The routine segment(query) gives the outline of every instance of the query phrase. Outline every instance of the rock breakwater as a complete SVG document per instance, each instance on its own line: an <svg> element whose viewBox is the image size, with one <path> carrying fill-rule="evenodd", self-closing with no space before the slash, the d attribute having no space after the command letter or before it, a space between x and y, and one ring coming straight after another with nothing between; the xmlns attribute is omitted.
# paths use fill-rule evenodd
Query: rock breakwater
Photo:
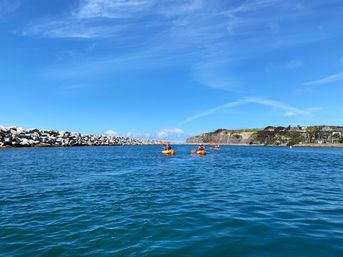
<svg viewBox="0 0 343 257"><path fill-rule="evenodd" d="M28 129L19 128L15 127L8 127L0 126L0 147L57 147L80 146L103 146L126 145L139 145L148 143L140 140L127 137L84 134L76 132L62 131L50 130Z"/></svg>

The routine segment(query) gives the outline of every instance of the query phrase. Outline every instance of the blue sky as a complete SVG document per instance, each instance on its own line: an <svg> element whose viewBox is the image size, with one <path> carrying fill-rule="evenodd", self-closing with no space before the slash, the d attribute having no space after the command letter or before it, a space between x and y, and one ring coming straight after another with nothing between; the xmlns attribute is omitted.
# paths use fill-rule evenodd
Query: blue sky
<svg viewBox="0 0 343 257"><path fill-rule="evenodd" d="M1 91L0 112L0 124L63 130L81 131L82 133L113 134L181 140L188 136L220 128L235 128L262 127L270 125L343 125L343 107L342 103L343 83L343 3L339 0L288 1L274 0L231 1L215 0L29 0L0 0L0 87Z"/></svg>

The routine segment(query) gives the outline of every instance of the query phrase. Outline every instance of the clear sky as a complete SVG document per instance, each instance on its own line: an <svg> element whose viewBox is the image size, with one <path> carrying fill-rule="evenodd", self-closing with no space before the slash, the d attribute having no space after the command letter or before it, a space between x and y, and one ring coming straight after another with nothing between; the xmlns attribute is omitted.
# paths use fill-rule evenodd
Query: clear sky
<svg viewBox="0 0 343 257"><path fill-rule="evenodd" d="M145 136L183 140L186 136L221 128L231 128L264 127L270 125L343 125L343 2L339 0L253 0L247 1L211 0L0 0L0 88L1 92L0 111L0 125L79 131L83 133L131 135L139 137Z"/></svg>

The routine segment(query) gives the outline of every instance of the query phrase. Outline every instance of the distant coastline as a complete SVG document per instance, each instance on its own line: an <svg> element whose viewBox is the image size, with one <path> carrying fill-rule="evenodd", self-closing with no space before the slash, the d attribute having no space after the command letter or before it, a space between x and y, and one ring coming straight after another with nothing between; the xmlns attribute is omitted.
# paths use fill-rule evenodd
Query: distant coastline
<svg viewBox="0 0 343 257"><path fill-rule="evenodd" d="M209 143L227 145L245 145L286 146L309 147L343 147L343 126L331 126L323 125L321 126L290 126L286 127L278 126L279 127L270 126L260 129L239 129L235 130L221 129L211 132L204 133L197 136L191 137L186 140L187 143L195 144L202 143L208 144Z"/></svg>
<svg viewBox="0 0 343 257"><path fill-rule="evenodd" d="M327 143L323 144L298 144L293 146L296 147L328 147L332 148L336 147L340 148L343 147L343 143L332 144L328 144Z"/></svg>
<svg viewBox="0 0 343 257"><path fill-rule="evenodd" d="M231 146L274 146L287 147L291 146L298 147L343 147L343 127L339 126L324 126L290 127L275 127L269 126L263 129L253 128L255 129L241 129L233 130L219 129L215 131L201 134L187 139L185 143L175 142L171 144L181 144L194 145L202 143L205 144L217 144ZM84 146L110 146L133 145L158 145L162 141L154 140L146 140L127 137L102 135L84 134L77 132L51 130L29 129L20 128L15 126L7 127L0 125L0 148L37 147L61 147Z"/></svg>
<svg viewBox="0 0 343 257"><path fill-rule="evenodd" d="M292 145L292 147L296 147L298 148L305 147L303 148L310 147L324 147L333 148L338 147L336 148L341 148L343 147L343 143L339 143L335 144L302 144ZM219 144L222 146L237 146L256 147L266 147L270 146L285 147L290 147L290 146L285 144L277 145L273 145L255 144ZM185 143L188 145L197 145L200 143ZM213 143L209 144L208 143L204 143L202 144L209 145L213 145Z"/></svg>

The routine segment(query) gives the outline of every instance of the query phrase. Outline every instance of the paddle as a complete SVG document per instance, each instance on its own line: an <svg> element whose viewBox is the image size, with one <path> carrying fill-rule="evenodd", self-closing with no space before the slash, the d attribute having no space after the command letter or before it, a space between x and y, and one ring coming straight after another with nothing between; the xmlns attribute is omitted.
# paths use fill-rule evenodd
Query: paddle
<svg viewBox="0 0 343 257"><path fill-rule="evenodd" d="M165 141L164 143L161 139L159 142L160 143L158 144L165 145ZM163 147L163 150L165 150L165 147Z"/></svg>

